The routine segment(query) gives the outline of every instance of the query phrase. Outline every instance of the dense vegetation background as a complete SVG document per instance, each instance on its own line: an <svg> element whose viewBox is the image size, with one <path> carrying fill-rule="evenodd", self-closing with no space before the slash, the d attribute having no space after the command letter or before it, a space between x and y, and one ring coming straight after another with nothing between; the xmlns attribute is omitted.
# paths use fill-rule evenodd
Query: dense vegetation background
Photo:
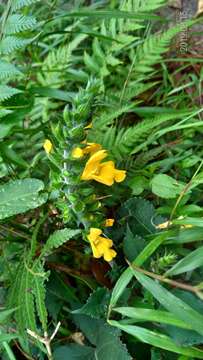
<svg viewBox="0 0 203 360"><path fill-rule="evenodd" d="M132 359L171 360L203 359L203 282L203 199L202 195L203 177L202 138L203 134L202 101L202 32L201 19L203 4L200 0L195 11L194 2L155 0L89 1L75 0L7 0L0 3L0 264L0 355L2 359L109 360L128 360Z"/></svg>

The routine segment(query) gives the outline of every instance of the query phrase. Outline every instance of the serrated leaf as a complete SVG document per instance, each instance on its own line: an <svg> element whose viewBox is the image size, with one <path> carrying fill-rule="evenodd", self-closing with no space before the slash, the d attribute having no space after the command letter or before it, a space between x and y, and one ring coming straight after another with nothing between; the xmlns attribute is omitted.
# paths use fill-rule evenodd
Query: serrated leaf
<svg viewBox="0 0 203 360"><path fill-rule="evenodd" d="M48 195L39 193L44 189L44 185L42 181L37 179L28 179L12 181L0 186L0 219L3 219L13 215L25 212L31 209L37 208L46 202L47 196Z"/></svg>
<svg viewBox="0 0 203 360"><path fill-rule="evenodd" d="M29 6L36 3L40 1L41 0L12 0L12 10L15 11L21 9L22 7Z"/></svg>
<svg viewBox="0 0 203 360"><path fill-rule="evenodd" d="M76 230L72 229L66 228L64 229L58 230L53 233L48 239L42 251L43 256L44 255L46 254L46 255L54 249L60 247L61 245L75 236L81 233L82 232L78 229Z"/></svg>
<svg viewBox="0 0 203 360"><path fill-rule="evenodd" d="M0 85L0 102L8 99L13 96L22 92L21 90L14 88L11 87L6 85Z"/></svg>
<svg viewBox="0 0 203 360"><path fill-rule="evenodd" d="M152 203L144 199L138 198L131 198L125 202L120 211L121 215L122 217L122 215L126 216L128 214L131 218L133 220L128 222L132 232L135 234L141 234L142 236L146 234L151 234L157 231L156 230L155 224L159 223L160 219L157 215L156 217L155 209Z"/></svg>
<svg viewBox="0 0 203 360"><path fill-rule="evenodd" d="M2 60L0 60L0 79L3 80L7 78L10 78L17 75L21 74L21 72L12 64ZM0 92L1 94L1 90Z"/></svg>
<svg viewBox="0 0 203 360"><path fill-rule="evenodd" d="M33 38L31 38L27 39L14 36L7 36L1 41L0 46L0 54L4 54L6 55L11 53L14 51L26 46L26 45L30 44L33 40Z"/></svg>
<svg viewBox="0 0 203 360"><path fill-rule="evenodd" d="M32 16L26 16L19 14L14 14L9 16L4 30L5 34L12 35L10 34L15 34L20 32L33 29L36 25L36 19Z"/></svg>
<svg viewBox="0 0 203 360"><path fill-rule="evenodd" d="M95 357L94 352L94 348L89 346L74 344L69 344L71 345L66 345L57 347L54 352L54 359L57 360L96 360Z"/></svg>
<svg viewBox="0 0 203 360"><path fill-rule="evenodd" d="M112 327L107 324L102 320L93 319L89 317L80 315L74 315L74 319L81 330L88 339L95 347L95 360L107 360L105 359L112 360L133 360L127 351L125 346L120 340L120 331L117 329Z"/></svg>
<svg viewBox="0 0 203 360"><path fill-rule="evenodd" d="M127 258L129 261L133 261L143 249L145 245L145 240L141 237L135 234L133 234L129 226L127 224L127 229L125 235L123 243L123 247L124 253Z"/></svg>
<svg viewBox="0 0 203 360"><path fill-rule="evenodd" d="M104 288L97 288L90 296L87 301L85 305L79 309L76 310L71 313L76 314L81 314L90 316L94 318L103 318L107 312L108 308L109 298L110 300L110 294L108 290Z"/></svg>
<svg viewBox="0 0 203 360"><path fill-rule="evenodd" d="M33 273L36 274L41 274L41 276L37 275L34 275L33 280L33 291L35 299L36 308L38 315L39 318L42 325L43 331L47 331L47 320L48 316L46 307L45 303L46 295L45 281L47 277L41 264L36 261L36 265L33 266Z"/></svg>

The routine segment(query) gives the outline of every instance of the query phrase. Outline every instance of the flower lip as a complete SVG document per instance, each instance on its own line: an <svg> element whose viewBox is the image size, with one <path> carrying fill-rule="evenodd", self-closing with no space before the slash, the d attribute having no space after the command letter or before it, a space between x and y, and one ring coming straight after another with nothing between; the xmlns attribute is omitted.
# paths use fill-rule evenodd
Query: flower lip
<svg viewBox="0 0 203 360"><path fill-rule="evenodd" d="M117 182L121 182L125 179L126 175L126 171L124 170L119 170L115 168L115 165L113 161L107 161L102 163L101 161L108 155L106 150L99 150L92 155L87 162L82 174L81 177L82 180L94 180L103 184L109 186L113 185L114 181Z"/></svg>

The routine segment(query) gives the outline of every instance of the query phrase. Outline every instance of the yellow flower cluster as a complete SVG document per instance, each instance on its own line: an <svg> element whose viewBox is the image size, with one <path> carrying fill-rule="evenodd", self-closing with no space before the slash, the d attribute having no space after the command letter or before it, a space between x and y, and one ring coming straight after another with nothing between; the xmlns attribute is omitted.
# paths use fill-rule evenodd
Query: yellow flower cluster
<svg viewBox="0 0 203 360"><path fill-rule="evenodd" d="M85 155L90 154L90 158L88 160L81 176L81 179L86 181L90 180L94 180L105 185L110 186L114 184L114 182L121 182L125 179L126 175L126 171L116 169L113 161L102 162L102 160L108 156L107 151L102 149L100 144L92 143L87 143L87 145L84 149L79 147L77 147L73 150L72 155L75 158L80 158Z"/></svg>
<svg viewBox="0 0 203 360"><path fill-rule="evenodd" d="M102 149L101 145L96 143L87 143L84 148L76 147L72 152L72 157L76 159L82 158L82 157L90 153L90 157L87 162L81 176L81 180L87 181L94 180L105 185L110 186L114 184L114 182L121 182L125 179L126 175L126 171L116 169L113 161L102 162L108 155L107 151ZM102 230L98 228L90 228L90 232L87 236L92 248L93 256L97 258L103 257L105 261L110 261L116 256L116 252L112 249L113 243L111 239L100 236L102 234ZM106 219L104 226L107 227L113 226L114 219Z"/></svg>
<svg viewBox="0 0 203 360"><path fill-rule="evenodd" d="M74 149L73 149L72 153L72 157L77 159L83 157L83 156L88 154L92 155L96 152L101 149L101 145L100 144L92 143L87 143L87 146L84 148L77 147Z"/></svg>
<svg viewBox="0 0 203 360"><path fill-rule="evenodd" d="M86 155L90 155L89 159L88 159L82 174L81 176L81 180L89 181L90 180L94 180L105 185L110 186L114 184L114 182L121 182L125 179L126 175L126 171L116 169L113 161L102 162L108 155L107 150L102 150L102 145L95 143L89 143L83 142L84 147L76 147L72 152L72 158L79 159ZM116 251L112 250L113 242L111 239L101 236L102 230L98 228L91 228L87 238L89 240L92 250L94 258L99 258L103 257L105 261L111 261L116 255ZM43 146L47 154L51 153L53 146L50 140L46 139ZM107 219L103 225L103 226L107 227L111 227L114 223L114 219Z"/></svg>
<svg viewBox="0 0 203 360"><path fill-rule="evenodd" d="M116 252L112 249L113 243L111 239L100 236L102 234L102 230L97 228L90 228L90 232L87 237L91 245L93 253L93 255L95 258L99 258L103 257L105 261L109 262L110 261L116 256Z"/></svg>

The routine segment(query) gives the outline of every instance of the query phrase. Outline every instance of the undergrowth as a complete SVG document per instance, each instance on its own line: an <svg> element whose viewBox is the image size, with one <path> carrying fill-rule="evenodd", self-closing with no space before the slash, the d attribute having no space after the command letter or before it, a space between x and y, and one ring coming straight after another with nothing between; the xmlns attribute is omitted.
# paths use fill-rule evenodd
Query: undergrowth
<svg viewBox="0 0 203 360"><path fill-rule="evenodd" d="M202 56L192 56L193 27L201 18L195 18L173 25L158 12L168 4L165 0L131 0L100 2L72 1L9 0L1 4L0 37L0 222L1 255L0 260L1 275L0 298L0 350L2 359L67 359L96 360L165 359L203 359L202 299L203 247L202 243L203 209L202 204L203 164L201 143L203 129L202 110ZM180 33L188 30L188 52L180 56Z"/></svg>

